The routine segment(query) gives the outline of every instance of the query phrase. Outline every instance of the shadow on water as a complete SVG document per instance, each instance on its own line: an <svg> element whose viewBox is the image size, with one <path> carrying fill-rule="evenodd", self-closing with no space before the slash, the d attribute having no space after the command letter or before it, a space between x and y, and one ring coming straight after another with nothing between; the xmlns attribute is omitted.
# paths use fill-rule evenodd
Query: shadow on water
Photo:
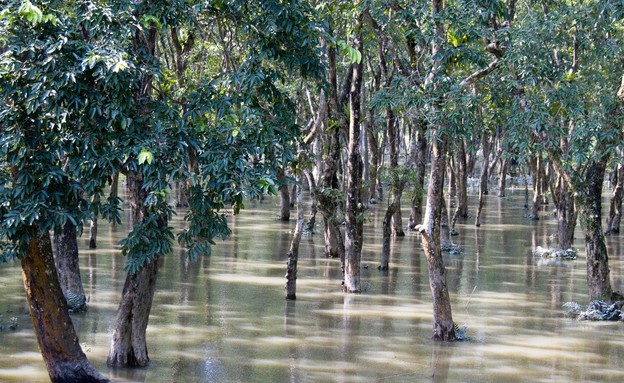
<svg viewBox="0 0 624 383"><path fill-rule="evenodd" d="M393 241L389 271L377 271L381 249L380 222L384 205L375 206L366 224L362 275L365 292L356 296L341 293L340 260L325 258L321 229L301 241L296 302L284 300L285 260L295 222L283 223L276 220L277 201L252 202L241 215L228 217L233 233L231 238L219 242L210 255L191 263L180 248L164 258L148 330L148 346L152 365L144 369L108 369L105 364L113 323L125 276L123 259L116 244L126 231L124 226L108 227L101 222L98 249L91 250L81 240L81 269L90 307L88 312L72 316L87 356L104 374L121 381L136 382L522 382L621 382L624 374L620 367L624 354L623 324L577 322L563 317L561 306L566 301L585 302L586 292L584 248L579 230L574 245L579 251L579 260L555 263L541 262L532 256L534 246L548 246L557 227L546 211L538 222L525 219L522 193L502 199L489 195L481 227L475 228L471 218L456 225L460 235L452 238L462 249L462 253L444 255L455 323L467 326L470 341L453 344L431 343L431 302L426 264L417 233ZM0 330L0 382L46 382L48 378L28 318L19 264L0 265L0 315L4 324L14 316L19 324L17 330ZM613 288L622 290L624 270L619 235L607 237L610 253ZM171 225L182 225L181 212Z"/></svg>

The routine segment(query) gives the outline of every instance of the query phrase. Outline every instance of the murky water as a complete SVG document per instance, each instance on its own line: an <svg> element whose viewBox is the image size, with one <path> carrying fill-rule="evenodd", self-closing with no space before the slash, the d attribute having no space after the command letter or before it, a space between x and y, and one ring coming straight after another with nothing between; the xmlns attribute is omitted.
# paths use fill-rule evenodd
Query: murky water
<svg viewBox="0 0 624 383"><path fill-rule="evenodd" d="M114 245L124 234L124 227L100 226L98 250L88 251L86 238L81 239L81 265L86 292L90 297L89 312L72 316L83 347L92 363L106 375L122 381L155 382L587 382L621 382L624 378L621 362L624 357L624 324L579 322L562 317L562 303L573 300L586 303L585 261L580 231L575 246L581 250L579 260L541 264L530 253L535 245L547 246L549 236L555 232L554 221L546 215L538 223L524 219L523 197L518 194L504 200L490 195L480 229L471 223L457 226L461 235L453 240L463 248L463 254L446 257L455 322L468 327L469 341L449 345L430 342L432 319L426 264L419 239L413 232L394 242L390 273L383 275L376 269L381 248L381 206L375 206L365 229L363 282L367 290L358 296L341 294L339 261L324 258L322 236L304 237L301 242L297 302L284 301L285 255L294 223L284 224L276 221L277 200L251 203L241 215L230 218L234 235L214 248L212 256L188 263L179 250L164 259L148 331L148 346L152 363L147 369L108 369L105 364L115 314L125 276L124 261ZM0 332L0 382L44 382L49 380L30 325L18 264L0 265L0 314L5 327ZM611 272L614 289L624 289L620 238L609 238ZM19 325L16 331L8 328L13 316Z"/></svg>

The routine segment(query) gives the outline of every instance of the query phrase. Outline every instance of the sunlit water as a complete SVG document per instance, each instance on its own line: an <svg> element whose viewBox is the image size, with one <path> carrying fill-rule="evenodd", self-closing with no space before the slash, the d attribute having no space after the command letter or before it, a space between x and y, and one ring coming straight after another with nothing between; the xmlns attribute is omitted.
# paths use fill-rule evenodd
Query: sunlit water
<svg viewBox="0 0 624 383"><path fill-rule="evenodd" d="M391 269L386 276L377 270L381 244L381 205L374 206L365 227L363 284L367 290L358 296L341 293L339 261L324 257L322 235L304 236L301 242L296 303L284 301L285 261L294 222L284 224L276 220L277 199L251 203L240 215L229 218L234 235L226 241L219 241L211 256L190 263L179 249L164 259L148 330L148 345L151 365L144 369L108 369L105 364L114 319L125 276L124 259L114 245L125 234L125 228L100 225L97 251L88 250L86 237L81 238L81 265L85 289L90 299L88 313L72 315L82 346L92 363L106 375L119 381L159 382L621 382L624 378L624 323L579 322L563 317L562 304L568 301L586 302L585 260L581 233L577 232L576 248L581 250L579 260L544 263L530 255L536 245L546 246L555 230L554 221L545 209L539 222L526 220L522 197L518 193L507 199L487 196L487 209L479 229L470 222L458 225L459 236L452 239L464 249L461 255L445 255L455 322L468 328L469 341L449 344L431 342L432 314L426 264L418 236L414 232L393 242ZM0 382L44 382L49 380L30 323L18 264L0 265L0 313L4 327L0 332ZM613 289L623 290L620 238L608 238ZM19 326L15 331L6 327L14 316Z"/></svg>

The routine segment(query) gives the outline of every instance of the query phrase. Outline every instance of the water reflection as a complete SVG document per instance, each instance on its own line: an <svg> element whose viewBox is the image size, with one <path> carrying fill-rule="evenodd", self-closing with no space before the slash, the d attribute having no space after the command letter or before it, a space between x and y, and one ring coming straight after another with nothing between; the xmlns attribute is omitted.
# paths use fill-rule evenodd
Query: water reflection
<svg viewBox="0 0 624 383"><path fill-rule="evenodd" d="M324 258L321 233L303 238L300 247L297 302L284 301L285 256L294 222L283 224L276 219L277 203L273 199L252 203L242 215L229 217L234 234L229 240L219 241L211 256L191 262L180 249L164 258L148 331L148 346L153 365L146 369L108 369L105 364L114 319L125 276L124 263L116 244L127 229L122 225L107 227L101 222L98 249L81 248L81 268L90 306L89 312L72 316L88 357L104 374L122 381L143 382L495 382L620 382L624 373L618 368L624 355L621 323L579 323L562 317L561 303L572 300L586 301L585 263L580 231L574 246L582 252L578 260L544 264L533 258L531 248L548 245L556 224L545 212L537 223L526 219L522 193L505 199L488 196L482 227L476 228L472 220L456 225L460 235L452 238L464 251L445 257L455 322L468 326L469 342L442 345L431 343L431 307L426 262L416 232L392 242L390 271L383 273L377 270L381 248L381 231L365 230L362 278L367 291L359 295L344 295L340 288L340 260ZM48 380L31 328L18 264L0 265L0 316L17 316L21 326L15 331L0 330L1 350L0 382L43 382ZM620 256L620 236L610 236L608 240L613 288L622 290L624 266ZM368 226L380 228L382 205L374 207ZM171 224L181 225L180 215Z"/></svg>

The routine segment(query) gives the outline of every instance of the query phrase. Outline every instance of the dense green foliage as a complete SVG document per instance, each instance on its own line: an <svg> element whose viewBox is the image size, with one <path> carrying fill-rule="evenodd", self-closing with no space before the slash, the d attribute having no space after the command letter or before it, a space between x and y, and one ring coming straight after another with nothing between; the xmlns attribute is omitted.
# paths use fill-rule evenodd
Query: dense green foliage
<svg viewBox="0 0 624 383"><path fill-rule="evenodd" d="M5 101L0 112L2 169L0 183L1 216L0 227L4 260L20 257L35 232L60 228L67 219L80 225L96 213L118 222L120 200L98 198L115 171L141 173L148 195L145 201L148 214L121 244L131 270L137 270L157 253L167 253L174 234L159 222L174 213L166 199L174 181L188 182L188 228L177 237L180 243L190 247L192 256L208 252L212 238L229 234L221 209L231 205L236 213L243 205L243 196L254 197L274 190L276 164L290 161L298 131L293 103L280 88L286 69L296 75L320 75L316 24L310 7L300 2L286 6L275 1L249 2L96 2L90 1L33 3L18 1L3 2L1 29L0 97ZM231 64L217 71L213 67L198 73L187 72L189 86L173 91L169 72L149 43L172 28L187 34L227 20L229 30L238 34ZM201 45L219 49L218 41L203 41Z"/></svg>

